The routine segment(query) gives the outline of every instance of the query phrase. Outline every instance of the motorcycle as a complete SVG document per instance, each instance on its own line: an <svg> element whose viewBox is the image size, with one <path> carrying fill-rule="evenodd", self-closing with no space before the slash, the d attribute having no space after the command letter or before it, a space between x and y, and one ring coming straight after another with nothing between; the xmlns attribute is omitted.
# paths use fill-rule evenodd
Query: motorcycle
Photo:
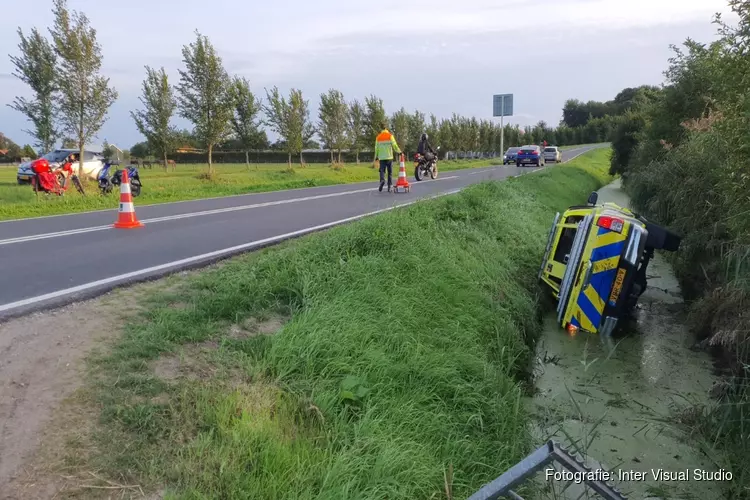
<svg viewBox="0 0 750 500"><path fill-rule="evenodd" d="M109 172L113 164L107 161L98 176L98 183L102 196L111 193L114 188L120 186L122 182L122 170L117 169L111 177L109 176ZM126 167L131 190L132 197L137 197L141 191L142 185L137 167L131 165Z"/></svg>
<svg viewBox="0 0 750 500"><path fill-rule="evenodd" d="M439 146L435 154L427 153L427 155L415 154L415 180L420 181L429 173L431 179L436 179L438 175L438 167L437 169L438 157L437 152L439 152L440 148Z"/></svg>
<svg viewBox="0 0 750 500"><path fill-rule="evenodd" d="M83 187L77 175L73 173L72 164L69 160L60 168L53 171L46 159L42 158L33 162L31 168L34 173L31 184L34 192L37 196L41 192L48 196L51 194L62 196L67 190L70 181L81 195L85 195Z"/></svg>

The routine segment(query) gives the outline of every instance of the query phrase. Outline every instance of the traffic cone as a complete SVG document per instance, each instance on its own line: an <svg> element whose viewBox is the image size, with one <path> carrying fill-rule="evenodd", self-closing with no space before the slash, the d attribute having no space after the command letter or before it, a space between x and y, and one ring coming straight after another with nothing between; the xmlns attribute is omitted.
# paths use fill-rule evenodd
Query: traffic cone
<svg viewBox="0 0 750 500"><path fill-rule="evenodd" d="M143 227L143 223L138 220L136 216L132 199L130 183L128 176L127 170L123 170L121 186L120 187L120 201L118 214L118 218L113 227L116 228L127 229Z"/></svg>
<svg viewBox="0 0 750 500"><path fill-rule="evenodd" d="M403 188L405 192L410 192L410 185L407 179L406 174L404 154L402 153L399 158L400 163L399 170L399 174L397 182L394 189L394 192L398 192L399 188Z"/></svg>

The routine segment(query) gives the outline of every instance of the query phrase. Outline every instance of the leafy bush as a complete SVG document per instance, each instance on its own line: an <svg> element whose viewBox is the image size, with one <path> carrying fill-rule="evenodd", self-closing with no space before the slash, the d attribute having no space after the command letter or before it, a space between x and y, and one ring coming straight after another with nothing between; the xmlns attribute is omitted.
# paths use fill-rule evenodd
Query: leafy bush
<svg viewBox="0 0 750 500"><path fill-rule="evenodd" d="M610 174L615 175L621 175L625 172L638 145L639 135L645 127L645 118L641 113L635 112L630 112L618 119L612 135L612 152Z"/></svg>

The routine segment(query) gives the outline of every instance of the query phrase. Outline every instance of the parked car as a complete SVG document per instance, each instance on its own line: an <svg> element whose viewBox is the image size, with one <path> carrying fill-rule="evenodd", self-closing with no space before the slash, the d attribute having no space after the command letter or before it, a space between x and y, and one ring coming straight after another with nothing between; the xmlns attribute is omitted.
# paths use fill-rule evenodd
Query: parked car
<svg viewBox="0 0 750 500"><path fill-rule="evenodd" d="M545 158L539 145L525 145L520 148L517 154L516 161L516 166L519 167L529 164L535 165L538 167L545 167Z"/></svg>
<svg viewBox="0 0 750 500"><path fill-rule="evenodd" d="M100 172L104 165L105 160L101 153L89 151L84 151L83 169L79 169L79 162L77 161L72 163L72 171L80 177L87 177L93 180L97 179ZM62 168L67 157L71 154L78 154L79 150L69 149L57 149L47 153L41 157L48 161L52 172ZM33 175L31 168L33 161L28 161L19 165L17 173L17 182L20 184L30 183Z"/></svg>
<svg viewBox="0 0 750 500"><path fill-rule="evenodd" d="M562 161L562 156L561 152L558 147L554 146L549 146L544 148L544 158L546 162L558 163Z"/></svg>
<svg viewBox="0 0 750 500"><path fill-rule="evenodd" d="M503 164L505 165L509 164L514 163L516 162L517 154L520 148L516 147L511 147L504 153Z"/></svg>

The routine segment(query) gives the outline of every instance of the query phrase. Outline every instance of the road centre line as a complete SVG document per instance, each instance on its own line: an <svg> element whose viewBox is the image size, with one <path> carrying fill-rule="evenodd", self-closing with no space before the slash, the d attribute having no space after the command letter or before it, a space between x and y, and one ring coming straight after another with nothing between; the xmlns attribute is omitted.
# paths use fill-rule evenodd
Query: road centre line
<svg viewBox="0 0 750 500"><path fill-rule="evenodd" d="M273 201L204 211L188 213L140 220L145 224L169 221L208 215L212 215L272 206L302 202L361 193L373 191L371 187L369 188L335 193L331 193L291 199ZM81 234L111 229L113 225L103 225L84 228L12 238L4 240L0 240L0 246L40 240L71 235ZM458 178L458 176L453 176L435 180L448 180Z"/></svg>
<svg viewBox="0 0 750 500"><path fill-rule="evenodd" d="M209 210L141 220L144 224L176 220L207 215L211 215L236 211L315 200L361 193L370 191L372 188L363 189L282 200ZM112 225L104 225L63 231L39 234L0 240L0 246L40 240L112 229ZM567 153L582 150L582 152L562 162L566 163L596 148L585 147L568 150ZM466 175L472 176L490 172L502 166L485 167L478 171L470 172ZM60 215L37 217L29 219L16 219L8 221L0 221L0 225L4 222L11 222L66 215L77 215L75 214L60 214ZM443 181L459 178L459 174L434 180ZM142 205L145 206L155 206L160 204ZM113 208L101 211L113 211ZM202 201L200 200L184 200L188 201ZM238 197L247 195L234 195ZM184 202L171 202L175 204ZM91 213L99 211L82 213Z"/></svg>
<svg viewBox="0 0 750 500"><path fill-rule="evenodd" d="M142 207L146 207L164 205L174 205L186 203L223 199L228 199L240 197L273 193L274 192L291 192L309 189L339 186L342 184L333 184L324 186L294 188L281 191L272 191L252 193L246 193L233 195L175 201L164 203L155 203L140 205ZM14 223L35 220L61 217L95 213L109 212L114 209L101 209L81 212L68 213L48 215L4 220L0 221L0 226L5 223ZM566 152L571 152L583 149L587 150L583 152L586 152L597 148L588 146L566 150ZM492 169L501 167L501 164L487 167L470 167L470 169L476 168L479 169ZM459 172L465 169L449 170L452 172ZM444 180L458 177L455 176L436 180ZM474 175L473 172L468 175ZM571 159L581 155L577 155Z"/></svg>
<svg viewBox="0 0 750 500"><path fill-rule="evenodd" d="M462 189L456 189L430 196L426 198L414 200L394 206L323 224L309 227L299 230L199 255L110 277L69 288L10 303L0 305L0 313L46 301L56 299L107 285L111 285L154 273L175 269L205 260L215 259L235 254L255 248L279 242L309 233L318 231L402 207L408 206L421 201L458 193Z"/></svg>

